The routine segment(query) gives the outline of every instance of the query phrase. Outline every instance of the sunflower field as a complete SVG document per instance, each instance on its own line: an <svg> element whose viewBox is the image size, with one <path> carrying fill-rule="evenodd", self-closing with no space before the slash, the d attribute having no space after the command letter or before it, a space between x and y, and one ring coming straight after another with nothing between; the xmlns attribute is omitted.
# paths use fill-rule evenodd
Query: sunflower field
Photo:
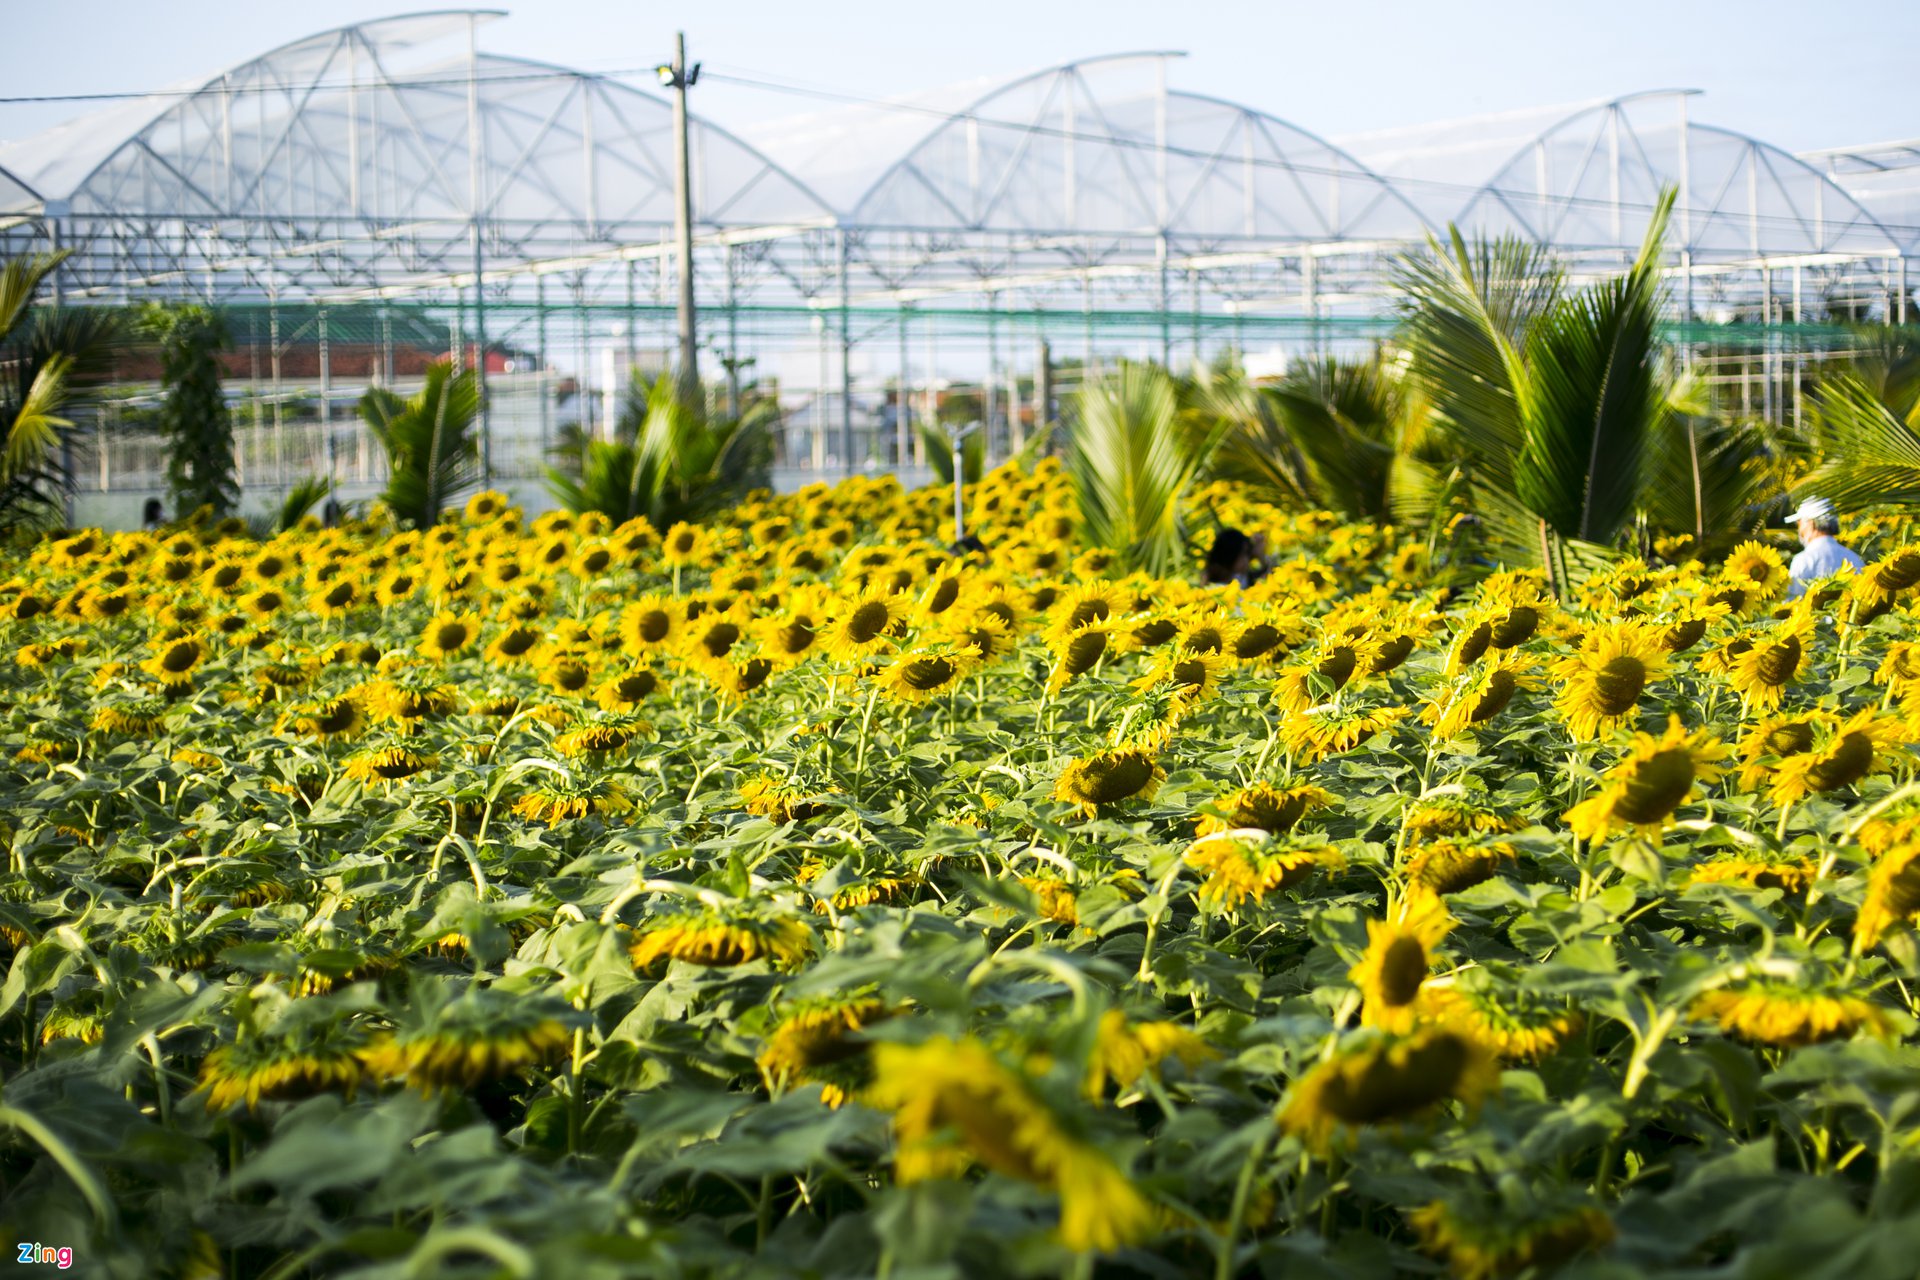
<svg viewBox="0 0 1920 1280"><path fill-rule="evenodd" d="M938 538L953 492L865 480L752 499L703 526L519 513L493 492L426 530L305 527L261 541L223 524L42 541L3 568L5 861L0 890L0 1236L71 1249L83 1275L139 1277L1277 1276L1912 1277L1920 1254L1920 1051L1916 1050L1920 701L1920 531L1906 518L1865 519L1844 534L1869 567L1792 598L1781 552L1749 541L1722 563L1614 561L1556 597L1538 574L1470 568L1386 528L1270 509L1217 484L1195 502L1268 541L1272 571L1250 589L1123 574L1104 551L1078 551L1068 478L1055 461L994 472L972 494L986 554L953 559Z"/></svg>

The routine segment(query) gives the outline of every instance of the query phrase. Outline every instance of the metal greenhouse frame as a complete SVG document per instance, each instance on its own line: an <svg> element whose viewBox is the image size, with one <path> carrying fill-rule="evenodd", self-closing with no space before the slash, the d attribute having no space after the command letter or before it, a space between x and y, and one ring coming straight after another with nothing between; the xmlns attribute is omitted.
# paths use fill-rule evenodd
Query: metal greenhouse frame
<svg viewBox="0 0 1920 1280"><path fill-rule="evenodd" d="M1800 354L1840 340L1828 317L1908 319L1907 259L1920 249L1920 152L1912 143L1799 157L1693 118L1693 95L1678 90L1329 140L1254 108L1174 88L1177 53L1107 56L892 102L853 104L733 133L695 117L690 129L695 279L703 345L725 370L729 405L758 388L781 397L783 482L874 466L922 475L915 422L971 413L1003 453L1049 416L1040 387L1117 356L1202 360L1229 348L1271 356L1372 341L1391 326L1390 265L1448 224L1551 244L1580 276L1615 271L1633 255L1661 187L1680 189L1667 263L1684 351L1718 361L1757 411L1784 413ZM488 383L488 471L532 499L549 448L567 432L605 432L628 369L670 359L675 276L671 108L667 99L601 76L483 51L479 33L496 11L411 14L310 35L216 75L0 147L0 238L6 250L71 249L54 282L65 303L194 297L225 309L239 345L242 472L258 498L320 471L364 494L382 477L349 403L368 382L407 385L422 349L477 363ZM108 429L85 461L91 496L151 492L162 467L157 441ZM133 385L106 425L152 390Z"/></svg>

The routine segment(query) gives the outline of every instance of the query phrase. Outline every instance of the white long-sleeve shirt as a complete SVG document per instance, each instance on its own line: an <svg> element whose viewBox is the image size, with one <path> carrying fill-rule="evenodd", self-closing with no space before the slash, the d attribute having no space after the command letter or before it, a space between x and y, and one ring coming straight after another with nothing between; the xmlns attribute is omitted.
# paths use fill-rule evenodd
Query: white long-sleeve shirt
<svg viewBox="0 0 1920 1280"><path fill-rule="evenodd" d="M1851 566L1856 572L1864 567L1864 561L1859 555L1841 544L1836 537L1822 534L1816 537L1791 560L1788 599L1798 599L1810 583L1836 573L1844 566Z"/></svg>

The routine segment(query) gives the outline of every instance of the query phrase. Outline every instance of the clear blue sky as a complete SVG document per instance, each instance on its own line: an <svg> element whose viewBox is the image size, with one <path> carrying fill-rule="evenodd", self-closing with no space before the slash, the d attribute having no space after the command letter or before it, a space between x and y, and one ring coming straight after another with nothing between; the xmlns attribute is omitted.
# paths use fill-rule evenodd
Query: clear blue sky
<svg viewBox="0 0 1920 1280"><path fill-rule="evenodd" d="M936 4L871 0L537 0L525 0L481 33L482 47L599 71L646 66L666 56L675 27L686 29L695 59L734 75L770 75L865 96L884 96L1123 50L1182 49L1192 55L1172 70L1173 86L1245 102L1324 135L1664 87L1702 88L1693 118L1739 130L1794 150L1920 136L1920 97L1911 62L1920 43L1920 0L1863 0L1833 9L1789 0L1456 0L1323 0L1313 3L1194 0L975 0ZM0 96L137 91L220 69L318 29L409 10L405 0L191 0L5 0L0 5ZM727 126L817 108L822 102L714 81L696 89L696 110ZM20 138L87 107L0 105L0 138Z"/></svg>

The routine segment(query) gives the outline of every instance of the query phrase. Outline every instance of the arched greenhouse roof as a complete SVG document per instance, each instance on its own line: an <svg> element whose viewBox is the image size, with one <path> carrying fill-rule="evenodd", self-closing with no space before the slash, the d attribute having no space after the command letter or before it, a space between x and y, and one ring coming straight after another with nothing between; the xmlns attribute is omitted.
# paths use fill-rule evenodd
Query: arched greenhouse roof
<svg viewBox="0 0 1920 1280"><path fill-rule="evenodd" d="M1514 232L1603 270L1637 248L1660 189L1683 188L1669 237L1670 263L1704 277L1727 271L1764 289L1767 269L1789 263L1864 280L1920 247L1920 145L1795 157L1746 135L1691 121L1691 94L1668 91L1329 139L1257 108L1170 87L1179 54L1147 52L1102 57L729 131L695 117L691 131L697 292L814 311L836 305L914 305L944 296L1093 308L1096 291L1118 310L1167 311L1177 280L1191 310L1320 314L1324 306L1378 308L1391 256L1451 222L1478 233ZM496 295L556 273L575 299L636 299L636 265L658 261L647 287L663 297L674 222L671 106L665 98L594 74L479 50L476 33L497 11L425 12L335 28L287 44L216 75L132 100L0 148L0 234L74 248L60 276L75 296L180 291L251 298L443 297L483 279Z"/></svg>
<svg viewBox="0 0 1920 1280"><path fill-rule="evenodd" d="M1570 254L1629 255L1638 248L1662 188L1680 189L1668 237L1669 250L1688 253L1696 264L1829 255L1898 255L1901 244L1867 209L1820 171L1777 147L1732 131L1690 120L1690 91L1653 91L1571 108L1543 108L1349 138L1346 145L1400 185L1433 221L1487 234L1512 233Z"/></svg>
<svg viewBox="0 0 1920 1280"><path fill-rule="evenodd" d="M1801 153L1799 158L1819 169L1870 213L1900 241L1908 254L1920 253L1920 138L1859 147Z"/></svg>
<svg viewBox="0 0 1920 1280"><path fill-rule="evenodd" d="M1354 158L1304 130L1249 107L1167 88L1167 54L1132 54L1071 63L1026 75L993 90L933 127L908 151L880 169L850 214L854 225L909 230L969 230L1032 234L1071 231L1102 235L1172 234L1215 239L1302 243L1403 237L1422 228L1420 217L1391 187Z"/></svg>
<svg viewBox="0 0 1920 1280"><path fill-rule="evenodd" d="M147 96L0 149L0 164L19 173L66 217L179 220L207 227L209 235L250 241L224 246L234 258L325 254L332 279L361 275L369 283L429 284L470 263L467 228L479 218L493 269L602 253L612 246L660 243L674 219L671 107L667 101L600 77L523 59L480 53L471 43L474 28L498 14L450 12L414 15L333 29L290 43L185 90ZM696 120L690 142L695 221L708 229L830 222L831 212L796 180L723 129ZM407 51L463 38L467 49L436 61L401 63ZM396 254L383 240L405 240L408 253ZM477 149L469 146L470 124L479 123ZM275 243L262 249L249 228Z"/></svg>

